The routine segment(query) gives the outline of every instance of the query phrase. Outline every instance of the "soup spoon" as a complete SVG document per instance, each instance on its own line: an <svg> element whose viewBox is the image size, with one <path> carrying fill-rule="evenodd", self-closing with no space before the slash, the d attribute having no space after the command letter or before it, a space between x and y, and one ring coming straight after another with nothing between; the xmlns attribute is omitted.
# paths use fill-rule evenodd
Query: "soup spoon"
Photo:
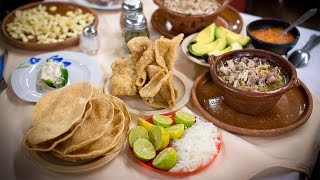
<svg viewBox="0 0 320 180"><path fill-rule="evenodd" d="M314 15L316 14L317 10L317 8L312 8L314 9L311 9L305 13L295 21L288 27L283 31L280 33L280 37L281 36L287 33L288 32L293 28L298 25L304 22Z"/></svg>
<svg viewBox="0 0 320 180"><path fill-rule="evenodd" d="M294 51L288 58L288 60L296 67L300 67L305 65L309 62L310 56L309 51L318 44L320 43L320 36L318 35L312 35L308 41L303 47L304 48Z"/></svg>

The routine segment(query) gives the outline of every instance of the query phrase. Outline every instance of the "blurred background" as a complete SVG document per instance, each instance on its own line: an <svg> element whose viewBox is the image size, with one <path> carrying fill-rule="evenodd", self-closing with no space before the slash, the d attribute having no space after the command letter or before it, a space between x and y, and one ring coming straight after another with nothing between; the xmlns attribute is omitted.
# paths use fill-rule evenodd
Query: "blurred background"
<svg viewBox="0 0 320 180"><path fill-rule="evenodd" d="M314 8L318 8L318 13L310 19L301 25L301 26L320 31L320 0L266 0L268 1L260 0L233 0L232 6L242 12L263 17L279 18L288 22L292 22L309 9ZM16 8L22 5L31 2L38 1L40 0L0 0L0 19L2 20L6 14Z"/></svg>

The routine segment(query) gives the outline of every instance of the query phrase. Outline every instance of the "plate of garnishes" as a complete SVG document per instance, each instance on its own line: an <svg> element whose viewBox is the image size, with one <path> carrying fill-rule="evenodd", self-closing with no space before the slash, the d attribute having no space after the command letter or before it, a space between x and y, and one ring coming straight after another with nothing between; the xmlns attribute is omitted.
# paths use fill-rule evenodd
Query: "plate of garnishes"
<svg viewBox="0 0 320 180"><path fill-rule="evenodd" d="M165 114L156 114L147 118L138 118L137 126L133 127L130 131L128 137L128 141L130 148L130 152L135 160L141 165L146 168L157 172L169 175L188 175L193 174L202 170L209 166L215 159L219 153L221 145L221 139L216 126L200 117L194 116L191 112L183 111L178 111Z"/></svg>
<svg viewBox="0 0 320 180"><path fill-rule="evenodd" d="M221 26L219 26L213 23L202 30L198 33L191 34L183 40L181 46L183 53L187 56L189 60L195 63L203 66L210 67L210 65L208 62L208 57L213 55L214 56L219 56L225 53L235 50L243 49L245 47L249 44L251 39L245 35L238 34Z"/></svg>
<svg viewBox="0 0 320 180"><path fill-rule="evenodd" d="M57 51L59 52L46 53L31 57L18 65L12 74L11 81L12 87L16 95L21 99L30 102L37 102L42 96L50 91L64 87L68 85L76 83L82 81L90 81L91 83L98 84L101 79L101 72L99 66L92 60L90 56L83 53L74 52L66 51Z"/></svg>

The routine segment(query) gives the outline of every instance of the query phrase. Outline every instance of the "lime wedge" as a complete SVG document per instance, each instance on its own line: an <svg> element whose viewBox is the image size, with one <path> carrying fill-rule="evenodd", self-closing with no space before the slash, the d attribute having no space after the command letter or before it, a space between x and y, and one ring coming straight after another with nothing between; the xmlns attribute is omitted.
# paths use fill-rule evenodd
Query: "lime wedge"
<svg viewBox="0 0 320 180"><path fill-rule="evenodd" d="M151 143L152 143L154 147L157 151L166 148L169 143L170 138L169 134L163 127L159 126L156 126L152 128L149 133L149 139Z"/></svg>
<svg viewBox="0 0 320 180"><path fill-rule="evenodd" d="M153 118L153 124L156 125L164 127L168 127L172 124L173 120L167 116L161 115L153 115L152 120Z"/></svg>
<svg viewBox="0 0 320 180"><path fill-rule="evenodd" d="M167 127L166 129L169 134L171 140L172 139L177 139L181 137L183 135L184 131L184 124L175 124L175 125Z"/></svg>
<svg viewBox="0 0 320 180"><path fill-rule="evenodd" d="M168 170L172 168L172 167L176 165L177 158L176 156L176 152L172 147L168 147L160 152L155 158L152 163L153 166L159 169L164 170Z"/></svg>
<svg viewBox="0 0 320 180"><path fill-rule="evenodd" d="M134 154L137 158L141 160L146 161L150 160L154 158L156 154L156 152L153 145L147 140L145 139L139 139L137 140L136 140L133 146L133 150Z"/></svg>
<svg viewBox="0 0 320 180"><path fill-rule="evenodd" d="M193 114L187 112L181 111L177 111L175 114L175 118L174 116L176 124L183 124L187 127L191 127L194 123L195 122L195 118Z"/></svg>
<svg viewBox="0 0 320 180"><path fill-rule="evenodd" d="M138 126L142 126L143 127L149 132L154 126L154 125L145 120L141 118L138 118Z"/></svg>
<svg viewBox="0 0 320 180"><path fill-rule="evenodd" d="M140 126L137 126L135 127L130 130L128 139L130 147L134 147L133 146L136 140L141 138L144 139L149 140L148 133L146 129L144 127Z"/></svg>

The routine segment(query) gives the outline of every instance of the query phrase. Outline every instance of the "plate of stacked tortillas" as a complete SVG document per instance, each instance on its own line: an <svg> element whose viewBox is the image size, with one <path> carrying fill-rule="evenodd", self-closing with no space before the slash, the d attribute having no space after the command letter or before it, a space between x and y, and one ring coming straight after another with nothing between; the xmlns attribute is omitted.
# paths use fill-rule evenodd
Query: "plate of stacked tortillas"
<svg viewBox="0 0 320 180"><path fill-rule="evenodd" d="M121 150L125 142L131 119L130 115L123 101L116 97L103 94L102 89L90 84L89 82L85 81L73 84L57 90L52 91L43 96L36 104L32 117L32 125L25 137L24 142L30 159L38 165L45 167L53 171L68 173L80 173L98 168L112 160Z"/></svg>
<svg viewBox="0 0 320 180"><path fill-rule="evenodd" d="M105 93L119 97L126 102L129 112L135 114L144 115L161 114L177 110L184 106L190 98L192 83L185 75L174 69L174 63L176 59L176 50L183 38L183 33L171 39L161 37L154 42L154 43L146 37L136 37L130 40L127 44L128 49L130 50L132 55L127 58L121 58L112 63L111 67L112 71L112 75L106 84L104 89Z"/></svg>

